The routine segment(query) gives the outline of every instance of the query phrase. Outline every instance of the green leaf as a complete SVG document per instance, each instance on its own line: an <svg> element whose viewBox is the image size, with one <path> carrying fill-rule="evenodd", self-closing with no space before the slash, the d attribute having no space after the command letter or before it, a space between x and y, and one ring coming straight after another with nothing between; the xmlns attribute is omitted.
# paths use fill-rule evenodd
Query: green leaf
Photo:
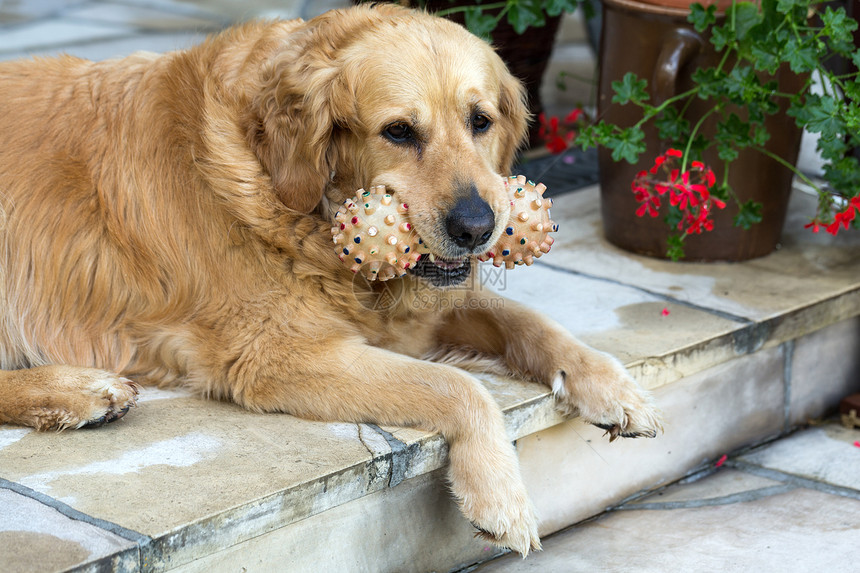
<svg viewBox="0 0 860 573"><path fill-rule="evenodd" d="M750 53L754 63L756 70L764 71L770 74L775 74L779 68L780 62L776 54L766 51L760 44L756 44L750 47Z"/></svg>
<svg viewBox="0 0 860 573"><path fill-rule="evenodd" d="M732 44L734 37L730 30L723 27L717 27L712 29L711 42L719 53L728 45Z"/></svg>
<svg viewBox="0 0 860 573"><path fill-rule="evenodd" d="M784 55L785 59L789 64L792 71L796 73L807 73L815 70L818 66L818 56L814 47L809 41L804 41L793 37L788 40L786 46L786 50Z"/></svg>
<svg viewBox="0 0 860 573"><path fill-rule="evenodd" d="M664 217L664 221L669 228L673 229L677 228L677 225L682 221L683 217L683 213L679 207L674 205L673 206L670 202L667 212L666 216Z"/></svg>
<svg viewBox="0 0 860 573"><path fill-rule="evenodd" d="M824 166L825 176L832 186L839 191L841 195L849 197L856 196L860 193L860 165L856 157L848 156L837 161Z"/></svg>
<svg viewBox="0 0 860 573"><path fill-rule="evenodd" d="M761 222L762 218L762 204L751 200L741 205L739 212L733 219L734 226L749 230L753 225Z"/></svg>
<svg viewBox="0 0 860 573"><path fill-rule="evenodd" d="M738 158L739 155L738 148L730 142L719 142L717 145L718 154L719 158L724 161L729 162L733 161Z"/></svg>
<svg viewBox="0 0 860 573"><path fill-rule="evenodd" d="M667 240L667 248L666 255L671 261L677 262L685 257L685 252L683 246L683 241L681 237L677 235L670 235Z"/></svg>
<svg viewBox="0 0 860 573"><path fill-rule="evenodd" d="M495 17L489 14L483 13L480 6L473 6L464 11L465 24L468 30L477 36L489 41L491 40L491 34L497 25L497 21Z"/></svg>
<svg viewBox="0 0 860 573"><path fill-rule="evenodd" d="M507 14L507 19L517 34L521 35L530 27L541 27L545 25L545 17L539 0L519 0L510 4Z"/></svg>
<svg viewBox="0 0 860 573"><path fill-rule="evenodd" d="M578 6L578 2L575 0L546 0L545 5L546 14L552 17L557 16L564 12L571 13L575 11Z"/></svg>
<svg viewBox="0 0 860 573"><path fill-rule="evenodd" d="M690 131L690 126L689 121L679 115L677 108L668 105L658 116L654 121L654 125L658 131L658 136L661 140L671 142L675 148L684 146L689 135Z"/></svg>
<svg viewBox="0 0 860 573"><path fill-rule="evenodd" d="M793 106L787 111L790 116L796 117L798 124L813 132L821 133L824 138L830 139L841 136L845 129L845 123L841 115L841 109L837 100L830 96L821 96L813 94L808 94L803 106Z"/></svg>
<svg viewBox="0 0 860 573"><path fill-rule="evenodd" d="M711 4L706 8L698 2L690 5L690 13L688 16L688 21L693 24L695 29L700 33L705 31L710 26L716 22L716 4Z"/></svg>
<svg viewBox="0 0 860 573"><path fill-rule="evenodd" d="M714 68L697 68L692 74L692 80L699 86L698 97L704 99L725 95L725 81L727 77L726 73Z"/></svg>
<svg viewBox="0 0 860 573"><path fill-rule="evenodd" d="M612 125L607 123L603 120L595 124L584 127L577 135L574 143L584 149L601 145L609 147L608 142L614 138L614 132L616 128Z"/></svg>
<svg viewBox="0 0 860 573"><path fill-rule="evenodd" d="M614 81L611 85L616 94L612 99L612 103L617 103L623 105L631 102L638 103L649 100L649 96L646 90L647 86L647 81L643 79L639 79L637 75L631 72L627 72L621 81Z"/></svg>
<svg viewBox="0 0 860 573"><path fill-rule="evenodd" d="M751 67L743 66L739 66L734 68L724 81L725 91L730 100L739 104L745 104L754 101L757 93L761 87L757 77L754 71Z"/></svg>
<svg viewBox="0 0 860 573"><path fill-rule="evenodd" d="M752 143L756 146L763 147L769 141L770 135L766 128L762 125L755 125L753 128Z"/></svg>
<svg viewBox="0 0 860 573"><path fill-rule="evenodd" d="M645 152L646 148L644 141L644 133L641 129L627 128L622 130L618 136L611 138L603 144L612 150L612 159L617 162L625 159L629 163L634 164L638 162L639 155Z"/></svg>
<svg viewBox="0 0 860 573"><path fill-rule="evenodd" d="M748 33L760 23L762 22L763 17L757 5L751 2L739 2L734 5L734 8L727 11L727 21L732 21L731 12L734 16L735 36L738 42L742 43L747 39Z"/></svg>
<svg viewBox="0 0 860 573"><path fill-rule="evenodd" d="M817 148L821 153L822 157L826 160L838 160L848 151L849 147L841 137L829 137L831 138L820 137L817 143Z"/></svg>
<svg viewBox="0 0 860 573"><path fill-rule="evenodd" d="M788 14L798 8L802 8L804 4L803 0L778 0L776 5L776 9L779 13L784 14Z"/></svg>
<svg viewBox="0 0 860 573"><path fill-rule="evenodd" d="M836 10L832 10L829 5L821 16L823 27L823 33L829 36L835 42L851 43L853 41L852 32L858 28L857 22L847 16L844 8L840 7Z"/></svg>

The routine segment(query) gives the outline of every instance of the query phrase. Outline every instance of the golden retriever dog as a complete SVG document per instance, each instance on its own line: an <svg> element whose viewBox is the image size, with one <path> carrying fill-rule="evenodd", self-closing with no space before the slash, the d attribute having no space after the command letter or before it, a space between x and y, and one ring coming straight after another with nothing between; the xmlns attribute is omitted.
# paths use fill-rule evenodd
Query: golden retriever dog
<svg viewBox="0 0 860 573"><path fill-rule="evenodd" d="M503 183L528 126L522 87L487 44L451 22L391 5L332 11L309 21L255 22L231 28L190 49L160 55L145 53L96 63L71 57L0 63L0 281L2 320L0 324L0 421L48 430L98 425L121 417L135 401L140 384L185 384L207 396L232 401L256 412L281 412L315 420L411 426L441 432L450 445L448 476L459 509L487 540L523 553L540 547L535 518L499 408L480 381L456 365L458 359L493 361L517 376L552 388L562 411L609 430L611 436L654 436L661 423L649 399L614 358L583 345L552 320L469 284L475 256L489 250L502 231L510 210ZM408 206L411 223L431 251L404 277L384 283L359 282L332 250L332 213L357 190L381 184ZM371 310L361 300L383 289L397 288L396 303ZM438 296L439 306L415 303L428 288Z"/></svg>

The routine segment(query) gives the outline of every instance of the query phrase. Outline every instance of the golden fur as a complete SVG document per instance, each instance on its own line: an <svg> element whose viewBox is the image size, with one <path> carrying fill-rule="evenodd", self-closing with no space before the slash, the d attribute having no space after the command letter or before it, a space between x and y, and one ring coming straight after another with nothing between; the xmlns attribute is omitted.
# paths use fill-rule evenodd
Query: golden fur
<svg viewBox="0 0 860 573"><path fill-rule="evenodd" d="M647 398L615 360L582 345L551 320L480 290L433 288L414 275L388 283L396 303L371 311L362 303L379 294L380 284L359 283L333 253L329 228L333 208L361 187L383 184L409 207L413 225L435 254L452 260L489 247L502 230L509 208L501 182L525 133L527 117L522 88L488 46L452 23L395 6L333 11L311 21L255 22L230 29L191 49L162 55L144 53L97 63L67 57L0 63L0 313L0 421L45 429L83 426L119 418L135 400L138 384L186 383L205 395L232 400L255 411L286 412L312 419L416 426L440 432L449 440L451 489L463 512L489 540L524 553L539 547L535 520L500 413L486 389L464 370L421 357L494 357L516 375L553 387L561 409L622 435L653 435L660 423ZM493 210L492 240L467 252L446 233L445 217L469 187ZM405 144L381 135L392 124L408 125L416 136ZM492 120L481 133L478 115Z"/></svg>

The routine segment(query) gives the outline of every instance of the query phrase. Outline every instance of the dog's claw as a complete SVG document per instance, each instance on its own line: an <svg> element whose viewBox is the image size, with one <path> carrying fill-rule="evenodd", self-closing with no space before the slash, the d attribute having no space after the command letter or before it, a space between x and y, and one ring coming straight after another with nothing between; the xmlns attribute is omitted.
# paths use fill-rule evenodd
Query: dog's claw
<svg viewBox="0 0 860 573"><path fill-rule="evenodd" d="M131 404L118 411L113 412L109 412L106 414L81 426L83 428L98 428L104 425L115 421L121 418L127 414L133 404Z"/></svg>
<svg viewBox="0 0 860 573"><path fill-rule="evenodd" d="M499 542L499 536L487 530L480 527L474 522L470 522L477 531L474 533L474 537L483 539L490 542Z"/></svg>
<svg viewBox="0 0 860 573"><path fill-rule="evenodd" d="M619 437L630 438L638 438L642 437L651 438L655 438L657 434L657 430L653 430L634 432L628 432L622 431L618 425L594 423L593 425L606 431L604 436L608 435L610 443L614 441Z"/></svg>
<svg viewBox="0 0 860 573"><path fill-rule="evenodd" d="M81 428L98 428L104 425L107 421L107 415L106 415L96 419L88 422L84 424Z"/></svg>

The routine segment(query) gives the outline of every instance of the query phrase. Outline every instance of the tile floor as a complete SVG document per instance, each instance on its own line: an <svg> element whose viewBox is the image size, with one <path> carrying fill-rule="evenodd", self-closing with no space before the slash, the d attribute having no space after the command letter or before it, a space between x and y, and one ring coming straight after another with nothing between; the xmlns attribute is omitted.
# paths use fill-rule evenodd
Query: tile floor
<svg viewBox="0 0 860 573"><path fill-rule="evenodd" d="M787 437L731 457L719 467L712 468L642 498L631 501L592 520L543 539L543 550L524 560L509 554L471 570L475 573L540 573L617 572L655 573L712 571L803 573L817 571L856 571L860 528L860 430L847 430L834 422L801 430Z"/></svg>
<svg viewBox="0 0 860 573"><path fill-rule="evenodd" d="M478 571L784 571L849 571L856 567L860 532L860 446L860 430L845 430L831 424L809 428L759 448L733 456L721 467L700 474L544 539L544 551L523 561L511 554L478 567ZM606 304L598 299L581 301L577 314L578 332L597 346L618 348L626 364L666 355L661 343L677 350L688 333L671 327L653 331L652 312L669 304L674 320L707 328L716 338L736 330L738 321L767 321L776 314L794 312L783 304L794 305L822 289L822 284L805 283L811 291L798 293L798 281L785 281L782 271L791 267L800 277L811 276L822 254L830 257L829 285L838 290L853 282L856 243L820 252L814 244L805 245L802 257L789 251L710 283L693 264L677 275L661 262L644 262L636 269L636 289L608 283L597 296L617 291L626 297L615 311L619 328L606 330L605 316L590 315L588 309ZM0 0L0 60L64 52L93 59L121 56L137 50L163 51L188 46L231 22L254 17L308 17L347 2L339 0ZM0 483L0 508L4 508L0 540L0 570L29 570L37 556L42 570L61 570L82 560L76 552L110 556L110 568L119 571L135 569L135 532L73 510L75 489L69 487L60 510L38 503L37 491L54 478L31 471L25 496L8 482ZM796 364L792 397L807 404L819 380L806 375L821 360L832 361L846 388L857 388L860 372L838 366L856 363L820 353L828 339L843 342L857 336L856 319L809 335L808 341L781 347L761 357L763 364L790 347ZM594 261L588 254L598 251L587 237L570 235L570 249L559 245L553 264L538 271L548 275L576 273L580 280L601 281L620 274L612 257ZM593 67L592 55L581 41L581 32L572 33L573 43L561 50L555 62L585 73ZM801 332L792 317L774 324L773 345L815 330L811 312ZM705 366L686 355L664 370L679 378ZM185 444L184 454L205 458L213 444L200 437ZM0 449L26 439L26 430L6 429L0 439ZM788 402L786 421L804 421L808 413ZM65 531L63 539L43 539L46 523L67 523L50 529ZM830 385L829 394L820 399L834 403L842 386ZM206 570L228 566L220 554ZM177 498L174 517L180 520L185 500ZM584 205L572 200L564 208L578 212ZM180 456L171 467L180 468L189 460ZM780 425L769 418L749 424ZM628 259L621 276L632 274ZM840 262L845 262L846 276L839 275ZM589 94L573 91L578 102ZM534 301L524 284L517 288ZM58 551L58 542L67 544L68 551ZM527 458L529 446L524 439L522 450ZM703 312L703 305L723 313ZM146 521L132 525L146 531ZM743 376L734 370L725 376ZM640 373L649 373L645 362Z"/></svg>
<svg viewBox="0 0 860 573"><path fill-rule="evenodd" d="M330 9L348 4L348 0L140 0L0 0L0 60L37 55L53 55L61 52L96 60L127 55L138 50L160 52L187 47L201 40L208 34L219 30L233 22L257 18L308 18Z"/></svg>

